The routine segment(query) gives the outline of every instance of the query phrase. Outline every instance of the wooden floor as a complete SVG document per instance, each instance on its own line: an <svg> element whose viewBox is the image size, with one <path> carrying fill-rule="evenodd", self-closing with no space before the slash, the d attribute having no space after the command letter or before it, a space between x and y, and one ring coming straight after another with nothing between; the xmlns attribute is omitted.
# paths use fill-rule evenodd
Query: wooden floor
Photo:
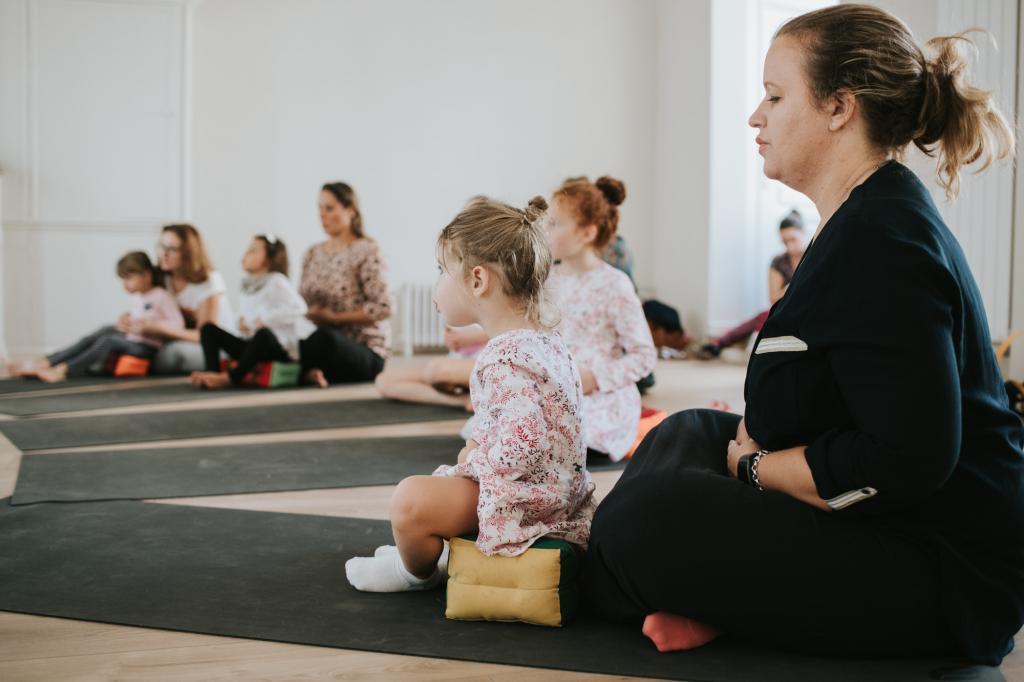
<svg viewBox="0 0 1024 682"><path fill-rule="evenodd" d="M605 680L626 678L343 650L146 629L0 612L0 678L3 682L74 680L231 680L376 679L399 680ZM385 519L391 486L159 500L160 503L336 516ZM645 399L646 404L669 411L710 406L713 401L724 401L736 411L742 411L743 365L724 362L660 362L656 372L658 382ZM449 434L458 432L459 422L437 422L426 424L373 427L314 432L192 439L187 444L252 443L310 438L391 435ZM213 409L277 401L368 397L373 394L370 387L340 387L313 394L272 395L268 393L173 405L175 409ZM21 453L0 434L0 497L9 496L14 488ZM1000 668L1007 680L1024 682L1024 637L1018 634L1018 649ZM605 495L618 477L618 471L595 474L599 495ZM160 406L101 410L94 413L127 413L160 410ZM177 447L185 441L145 444L149 447ZM395 365L424 362L397 359Z"/></svg>

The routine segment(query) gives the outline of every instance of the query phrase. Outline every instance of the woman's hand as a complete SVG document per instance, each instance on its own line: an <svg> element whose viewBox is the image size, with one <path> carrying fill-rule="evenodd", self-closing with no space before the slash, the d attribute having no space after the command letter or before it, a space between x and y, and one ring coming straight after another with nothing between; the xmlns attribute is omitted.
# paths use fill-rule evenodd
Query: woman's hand
<svg viewBox="0 0 1024 682"><path fill-rule="evenodd" d="M598 385L595 374L587 369L580 369L580 375L582 388L584 395L588 395L597 391L598 389Z"/></svg>
<svg viewBox="0 0 1024 682"><path fill-rule="evenodd" d="M460 452L458 456L457 461L460 465L467 461L468 455L471 451L479 447L479 445L474 439L469 439L466 445Z"/></svg>
<svg viewBox="0 0 1024 682"><path fill-rule="evenodd" d="M758 452L761 449L759 444L751 438L747 432L745 425L745 419L741 419L737 431L735 439L729 442L727 453L727 468L730 475L735 478L737 476L738 462L741 457Z"/></svg>
<svg viewBox="0 0 1024 682"><path fill-rule="evenodd" d="M317 305L312 305L308 307L306 317L315 324L322 325L328 325L333 324L334 320L333 314L325 307Z"/></svg>
<svg viewBox="0 0 1024 682"><path fill-rule="evenodd" d="M238 327L239 333L243 336L250 336L253 330L249 327L244 318L239 318Z"/></svg>

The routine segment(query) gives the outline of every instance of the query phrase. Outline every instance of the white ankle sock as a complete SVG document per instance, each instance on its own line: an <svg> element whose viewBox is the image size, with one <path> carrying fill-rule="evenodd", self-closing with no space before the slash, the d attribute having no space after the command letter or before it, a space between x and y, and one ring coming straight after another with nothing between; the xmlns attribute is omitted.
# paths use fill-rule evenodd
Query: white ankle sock
<svg viewBox="0 0 1024 682"><path fill-rule="evenodd" d="M447 577L447 572L450 549L449 543L445 541L442 553L439 558L438 563L438 572L445 580ZM392 554L397 554L399 549L394 545L385 545L377 547L374 553L374 557L377 557Z"/></svg>
<svg viewBox="0 0 1024 682"><path fill-rule="evenodd" d="M398 552L380 551L385 548L379 548L373 557L355 557L347 561L345 565L346 577L357 590L371 592L395 592L432 589L441 583L441 574L437 571L426 579L419 578L409 572L405 567Z"/></svg>

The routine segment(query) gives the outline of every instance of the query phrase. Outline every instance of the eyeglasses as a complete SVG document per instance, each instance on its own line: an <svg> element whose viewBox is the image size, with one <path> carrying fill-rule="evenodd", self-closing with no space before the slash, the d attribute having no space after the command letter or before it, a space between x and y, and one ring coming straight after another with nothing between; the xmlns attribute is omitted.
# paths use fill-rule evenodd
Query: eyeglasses
<svg viewBox="0 0 1024 682"><path fill-rule="evenodd" d="M157 253L164 253L173 254L180 253L182 250L180 246L175 246L167 245L158 242L156 246Z"/></svg>

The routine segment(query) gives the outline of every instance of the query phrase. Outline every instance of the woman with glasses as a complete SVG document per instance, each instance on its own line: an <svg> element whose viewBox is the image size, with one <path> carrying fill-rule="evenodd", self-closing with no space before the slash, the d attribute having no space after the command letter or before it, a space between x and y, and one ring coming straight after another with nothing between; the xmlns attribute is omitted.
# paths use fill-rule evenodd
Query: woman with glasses
<svg viewBox="0 0 1024 682"><path fill-rule="evenodd" d="M175 298L185 318L185 329L175 329L160 325L153 325L145 330L146 334L162 337L168 340L156 357L154 368L157 373L174 374L204 370L204 357L200 342L200 330L206 323L213 323L223 329L233 331L235 327L234 318L226 293L226 285L222 275L214 270L200 235L196 228L187 224L174 224L163 227L157 247L159 268L165 273L168 290Z"/></svg>

